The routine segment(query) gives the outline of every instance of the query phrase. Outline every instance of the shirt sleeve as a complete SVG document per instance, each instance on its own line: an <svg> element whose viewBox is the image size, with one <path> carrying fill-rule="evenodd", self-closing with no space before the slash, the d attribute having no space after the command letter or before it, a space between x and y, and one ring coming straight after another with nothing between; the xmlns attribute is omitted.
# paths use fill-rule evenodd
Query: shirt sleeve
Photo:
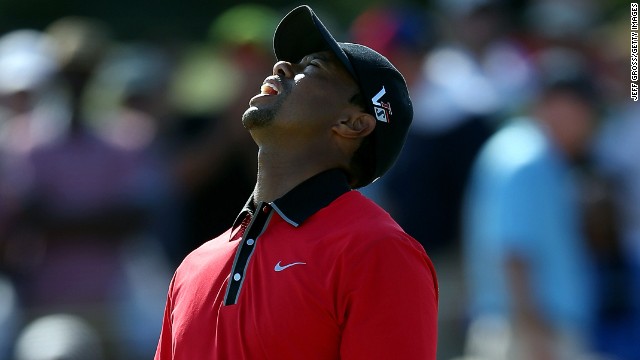
<svg viewBox="0 0 640 360"><path fill-rule="evenodd" d="M157 348L154 360L168 360L173 359L172 320L171 322L172 306L172 295L174 286L175 274L169 286L167 300L164 313L163 323Z"/></svg>
<svg viewBox="0 0 640 360"><path fill-rule="evenodd" d="M342 306L344 316L341 347L341 360L367 359L405 359L436 360L438 290L435 269L420 244L404 233L393 238L386 238L361 245L357 251L344 257L343 271Z"/></svg>
<svg viewBox="0 0 640 360"><path fill-rule="evenodd" d="M545 175L536 164L530 164L517 170L505 181L498 199L500 220L497 235L508 251L524 255L531 253L539 240L537 236L540 227L545 225L543 219L545 214L542 204L552 191L547 184Z"/></svg>

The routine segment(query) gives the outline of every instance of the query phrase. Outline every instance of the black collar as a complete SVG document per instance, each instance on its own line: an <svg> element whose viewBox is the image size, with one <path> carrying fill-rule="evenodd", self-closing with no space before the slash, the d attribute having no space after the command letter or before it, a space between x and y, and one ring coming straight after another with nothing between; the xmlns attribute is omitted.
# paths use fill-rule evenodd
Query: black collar
<svg viewBox="0 0 640 360"><path fill-rule="evenodd" d="M293 226L297 227L307 219L321 209L325 207L340 196L350 190L347 178L343 171L336 169L331 169L318 174L306 180L295 187L282 197L273 201L269 204L283 219ZM256 210L252 194L233 224L234 229L244 219L244 215L249 214L253 215Z"/></svg>

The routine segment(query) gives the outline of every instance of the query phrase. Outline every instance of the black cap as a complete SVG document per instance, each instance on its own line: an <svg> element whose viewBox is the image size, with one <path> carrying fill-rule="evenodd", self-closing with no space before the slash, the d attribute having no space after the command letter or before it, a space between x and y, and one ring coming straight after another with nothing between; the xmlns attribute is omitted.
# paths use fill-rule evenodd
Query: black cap
<svg viewBox="0 0 640 360"><path fill-rule="evenodd" d="M377 119L376 126L372 134L375 152L375 168L370 179L360 179L361 184L365 185L372 182L384 174L395 162L403 146L413 115L413 108L405 81L401 73L381 54L363 45L337 42L310 7L303 5L292 10L281 20L274 34L274 49L277 59L292 62L299 62L305 55L321 51L332 51L356 81L367 105L367 111Z"/></svg>

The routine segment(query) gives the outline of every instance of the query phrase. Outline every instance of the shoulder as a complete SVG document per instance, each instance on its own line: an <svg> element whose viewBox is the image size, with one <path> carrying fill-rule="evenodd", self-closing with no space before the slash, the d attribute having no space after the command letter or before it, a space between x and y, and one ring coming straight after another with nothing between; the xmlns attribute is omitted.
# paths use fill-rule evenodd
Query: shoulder
<svg viewBox="0 0 640 360"><path fill-rule="evenodd" d="M201 276L204 274L208 277L215 276L220 273L233 255L238 243L237 241L229 241L230 229L228 231L217 237L204 243L187 255L178 267L175 273L176 280L192 280Z"/></svg>
<svg viewBox="0 0 640 360"><path fill-rule="evenodd" d="M524 167L537 161L546 152L547 146L547 140L542 130L530 119L521 118L514 120L496 133L489 139L479 154L478 162L482 166L488 167L491 163L491 168L498 171L507 171Z"/></svg>
<svg viewBox="0 0 640 360"><path fill-rule="evenodd" d="M472 184L483 185L497 184L501 185L512 184L527 184L533 181L543 180L545 174L554 168L556 161L553 155L553 150L542 129L531 119L520 118L514 120L491 137L483 147L478 156L472 172Z"/></svg>
<svg viewBox="0 0 640 360"><path fill-rule="evenodd" d="M350 258L356 263L363 261L392 261L403 260L405 265L424 266L432 268L431 263L422 245L404 231L388 213L374 202L357 191L350 191L334 201L326 210L335 211L331 215L334 219L331 230L337 243L341 244L339 257Z"/></svg>
<svg viewBox="0 0 640 360"><path fill-rule="evenodd" d="M434 305L438 298L438 283L435 269L431 260L420 243L404 231L391 217L388 213L372 201L355 190L336 200L351 203L344 208L350 210L342 214L341 230L335 239L336 243L340 244L334 257L334 268L340 275L347 287L353 286L353 291L369 285L378 290L385 289L393 292L422 289L426 298L435 299Z"/></svg>
<svg viewBox="0 0 640 360"><path fill-rule="evenodd" d="M352 190L339 197L328 206L318 212L314 219L326 224L328 221L330 224L326 231L348 238L356 237L361 241L371 242L379 239L398 238L410 238L391 216L391 215L374 202L362 194L358 191Z"/></svg>

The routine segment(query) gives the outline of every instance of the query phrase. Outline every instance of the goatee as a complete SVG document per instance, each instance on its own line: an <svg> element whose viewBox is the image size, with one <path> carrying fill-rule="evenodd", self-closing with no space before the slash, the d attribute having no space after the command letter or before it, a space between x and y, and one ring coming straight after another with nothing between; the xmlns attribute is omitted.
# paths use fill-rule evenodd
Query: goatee
<svg viewBox="0 0 640 360"><path fill-rule="evenodd" d="M247 109L242 116L242 123L244 127L248 130L267 126L272 122L275 117L275 111L272 109L259 109L252 106Z"/></svg>

